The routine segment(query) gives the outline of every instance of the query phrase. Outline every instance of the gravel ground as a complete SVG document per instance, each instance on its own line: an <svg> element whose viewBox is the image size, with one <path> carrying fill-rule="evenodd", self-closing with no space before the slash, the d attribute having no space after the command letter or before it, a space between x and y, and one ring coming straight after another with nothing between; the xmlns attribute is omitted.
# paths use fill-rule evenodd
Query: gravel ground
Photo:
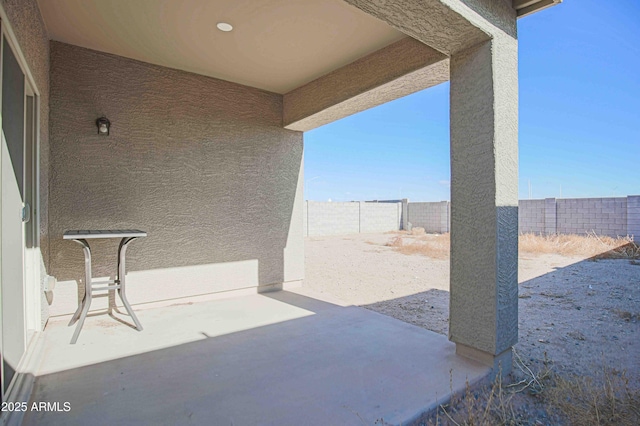
<svg viewBox="0 0 640 426"><path fill-rule="evenodd" d="M615 373L625 371L634 389L640 386L640 262L622 259L595 261L579 257L569 257L553 254L540 255L521 253L519 261L519 341L515 347L517 354L534 371L542 371L545 355L555 373L588 376L606 367ZM360 234L348 236L307 238L305 244L306 268L305 286L317 292L330 294L348 304L358 305L424 328L446 335L448 331L449 277L449 260L402 254L385 245L395 234ZM539 409L537 424L553 424L559 420ZM514 368L515 380L519 380L518 369Z"/></svg>

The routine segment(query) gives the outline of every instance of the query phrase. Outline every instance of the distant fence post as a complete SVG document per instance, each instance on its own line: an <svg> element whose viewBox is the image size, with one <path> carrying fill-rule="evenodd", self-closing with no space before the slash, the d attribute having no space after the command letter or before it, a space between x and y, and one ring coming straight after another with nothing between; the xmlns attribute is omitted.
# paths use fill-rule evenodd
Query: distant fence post
<svg viewBox="0 0 640 426"><path fill-rule="evenodd" d="M627 196L627 235L633 236L635 242L640 242L640 195L636 195L632 196Z"/></svg>
<svg viewBox="0 0 640 426"><path fill-rule="evenodd" d="M308 207L309 201L305 199L303 206L303 236L307 237L309 234L308 227L309 229L309 205Z"/></svg>
<svg viewBox="0 0 640 426"><path fill-rule="evenodd" d="M545 235L557 234L557 217L556 198L545 198Z"/></svg>
<svg viewBox="0 0 640 426"><path fill-rule="evenodd" d="M408 205L409 199L405 198L401 200L402 204L401 223L401 230L408 230Z"/></svg>
<svg viewBox="0 0 640 426"><path fill-rule="evenodd" d="M444 233L449 232L449 202L447 201L443 201L439 203L441 204L440 214L440 233Z"/></svg>

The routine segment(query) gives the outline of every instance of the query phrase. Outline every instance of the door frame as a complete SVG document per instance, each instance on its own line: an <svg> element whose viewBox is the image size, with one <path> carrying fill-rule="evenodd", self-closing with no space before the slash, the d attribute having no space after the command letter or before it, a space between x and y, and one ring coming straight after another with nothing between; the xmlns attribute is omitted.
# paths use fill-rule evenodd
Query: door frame
<svg viewBox="0 0 640 426"><path fill-rule="evenodd" d="M27 96L33 96L32 138L30 142L32 146L30 159L25 154L25 162L30 161L29 168L25 163L24 172L31 171L31 220L23 225L23 262L24 274L23 281L24 323L25 351L13 377L5 393L4 386L0 386L2 401L7 401L9 396L14 392L16 384L23 369L23 364L28 356L28 349L33 338L41 329L41 262L42 254L38 255L40 244L40 108L41 96L25 57L19 45L4 8L0 4L0 65L4 55L3 48L5 39L15 57L25 77L25 126L23 133L26 145L27 132L26 107ZM31 228L33 245L31 249L27 249L24 231L27 227ZM0 99L2 99L2 67L0 66ZM0 104L0 131L2 131L2 113ZM0 354L3 354L2 341L0 337ZM0 272L0 285L3 276ZM0 376L3 372L0 363ZM0 304L2 295L0 291ZM0 257L2 256L0 245Z"/></svg>
<svg viewBox="0 0 640 426"><path fill-rule="evenodd" d="M30 82L25 78L25 104L24 135L25 139L24 174L25 196L29 202L30 220L24 224L23 249L25 284L25 300L26 328L28 332L41 330L41 306L40 289L41 276L40 260L38 253L40 247L39 192L39 179L40 175L39 164L39 98ZM26 174L30 175L28 179Z"/></svg>

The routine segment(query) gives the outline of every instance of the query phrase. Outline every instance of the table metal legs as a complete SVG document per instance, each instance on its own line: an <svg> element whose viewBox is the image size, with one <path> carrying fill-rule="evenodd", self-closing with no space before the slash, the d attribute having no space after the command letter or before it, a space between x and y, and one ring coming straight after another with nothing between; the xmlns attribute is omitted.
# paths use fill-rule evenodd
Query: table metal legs
<svg viewBox="0 0 640 426"><path fill-rule="evenodd" d="M69 324L69 326L79 320L71 340L71 344L75 344L79 335L89 309L91 303L92 293L92 283L91 279L92 275L91 260L91 251L89 245L85 239L79 239L74 241L82 245L85 259L85 293L82 300L72 318Z"/></svg>
<svg viewBox="0 0 640 426"><path fill-rule="evenodd" d="M142 326L132 309L126 297L125 286L126 271L125 262L125 257L127 248L130 242L136 239L138 237L126 237L121 240L118 251L118 265L116 278L116 282L119 283L118 293L127 311L134 322L138 331L142 331Z"/></svg>
<svg viewBox="0 0 640 426"><path fill-rule="evenodd" d="M112 281L92 282L91 251L88 242L84 239L74 239L74 241L82 245L85 259L85 293L82 300L70 321L69 326L73 325L77 320L78 322L70 343L75 345L89 310L94 291L107 291L111 294L114 290L118 290L119 295L127 312L135 324L137 330L142 331L142 326L130 305L126 297L125 284L126 271L125 266L125 254L129 243L138 237L124 237L119 244L117 264L118 264L115 280ZM108 284L101 287L94 287L94 284ZM108 306L109 313L111 313L111 305Z"/></svg>

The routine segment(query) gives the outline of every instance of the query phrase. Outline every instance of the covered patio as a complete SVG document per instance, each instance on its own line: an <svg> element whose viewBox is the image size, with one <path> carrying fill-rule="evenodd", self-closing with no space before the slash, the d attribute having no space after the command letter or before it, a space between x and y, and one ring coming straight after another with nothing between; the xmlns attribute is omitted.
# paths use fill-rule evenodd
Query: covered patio
<svg viewBox="0 0 640 426"><path fill-rule="evenodd" d="M24 425L201 424L230 425L289 425L406 424L426 410L446 401L452 389L463 390L466 382L473 383L488 374L488 367L455 355L455 347L445 337L359 307L339 305L310 297L303 289L193 303L181 303L137 311L146 331L141 333L100 316L89 318L81 339L76 346L67 344L70 334L65 322L55 321L49 324L39 348L43 355L40 365L34 366L36 385L30 402L71 402L70 412L27 412Z"/></svg>
<svg viewBox="0 0 640 426"><path fill-rule="evenodd" d="M59 401L70 398L72 413L26 413L27 424L140 420L207 423L234 424L300 424L301 415L311 414L310 424L350 424L407 421L445 397L468 380L511 370L511 350L518 334L517 241L518 104L517 19L559 2L555 0L295 0L236 1L6 0L0 2L2 45L2 313L3 401ZM303 228L304 132L355 113L446 81L450 81L451 209L451 299L449 339L355 307L342 307L293 291L304 283ZM77 245L63 238L64 231L72 230L141 229L149 236L132 244L127 255L127 295L146 330L138 332L108 316L94 316L107 306L96 302L76 346L67 346L71 329L64 326L84 295L84 260ZM114 280L116 241L93 242L93 276ZM99 129L105 118L111 124L108 133ZM106 410L106 401L121 410Z"/></svg>

